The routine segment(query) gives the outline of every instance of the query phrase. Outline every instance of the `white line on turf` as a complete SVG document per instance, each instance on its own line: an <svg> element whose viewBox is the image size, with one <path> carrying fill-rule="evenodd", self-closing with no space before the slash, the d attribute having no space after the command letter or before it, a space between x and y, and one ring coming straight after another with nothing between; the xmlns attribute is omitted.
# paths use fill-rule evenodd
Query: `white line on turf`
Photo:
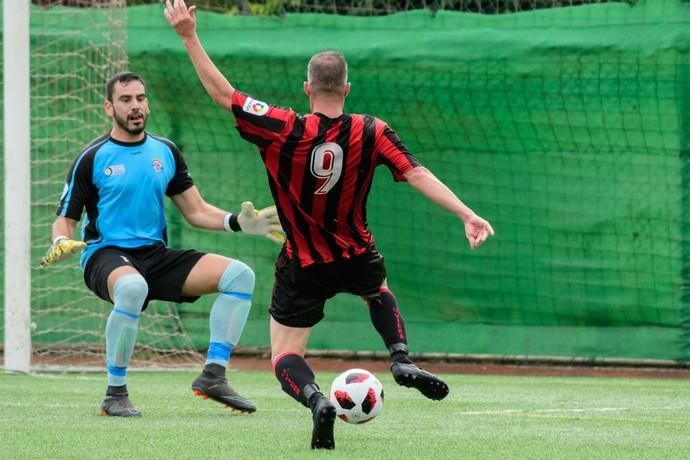
<svg viewBox="0 0 690 460"><path fill-rule="evenodd" d="M63 380L72 380L91 381L104 380L104 377L100 375L68 374L40 374L29 374L33 377L46 379Z"/></svg>
<svg viewBox="0 0 690 460"><path fill-rule="evenodd" d="M462 415L492 415L515 414L553 413L580 413L603 412L623 412L629 410L625 408L554 408L552 409L516 409L496 410L474 411L462 411L457 414Z"/></svg>
<svg viewBox="0 0 690 460"><path fill-rule="evenodd" d="M32 401L20 402L0 401L0 407L20 407L24 406L29 407L40 407L63 408L73 408L96 407L94 404L75 404L53 403L36 403Z"/></svg>

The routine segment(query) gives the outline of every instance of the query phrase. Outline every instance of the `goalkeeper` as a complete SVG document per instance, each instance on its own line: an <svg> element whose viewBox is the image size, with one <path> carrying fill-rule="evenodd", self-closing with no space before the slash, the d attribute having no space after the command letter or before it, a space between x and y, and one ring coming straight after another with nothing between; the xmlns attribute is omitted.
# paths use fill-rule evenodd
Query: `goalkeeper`
<svg viewBox="0 0 690 460"><path fill-rule="evenodd" d="M239 411L250 413L257 409L250 401L236 393L227 383L225 373L233 348L237 344L248 317L255 280L253 271L243 262L214 254L167 248L164 196L169 196L188 222L195 227L223 231L241 231L264 236L281 244L284 238L274 206L257 212L250 202L243 203L239 216L219 209L205 202L193 182L184 159L174 143L145 131L149 110L143 79L132 72L121 72L110 78L106 85L105 113L113 120L111 131L93 141L81 152L70 168L52 229L53 242L41 265L45 267L81 249L81 264L86 284L97 296L114 304L105 328L108 385L100 414L114 416L139 416L139 412L129 399L126 383L127 366L134 350L139 318L149 301L154 299L175 302L194 302L203 294L219 293L210 311L210 340L205 368L192 384L194 393L217 401ZM87 213L82 226L83 242L75 240L75 227L85 207Z"/></svg>

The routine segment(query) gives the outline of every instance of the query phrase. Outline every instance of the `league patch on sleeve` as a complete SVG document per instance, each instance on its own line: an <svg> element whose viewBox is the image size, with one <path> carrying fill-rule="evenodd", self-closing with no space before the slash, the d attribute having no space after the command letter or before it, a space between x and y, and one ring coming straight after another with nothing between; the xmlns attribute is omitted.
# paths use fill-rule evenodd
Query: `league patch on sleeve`
<svg viewBox="0 0 690 460"><path fill-rule="evenodd" d="M256 100L250 97L247 97L243 106L243 111L256 116L263 116L268 112L269 106L264 102Z"/></svg>

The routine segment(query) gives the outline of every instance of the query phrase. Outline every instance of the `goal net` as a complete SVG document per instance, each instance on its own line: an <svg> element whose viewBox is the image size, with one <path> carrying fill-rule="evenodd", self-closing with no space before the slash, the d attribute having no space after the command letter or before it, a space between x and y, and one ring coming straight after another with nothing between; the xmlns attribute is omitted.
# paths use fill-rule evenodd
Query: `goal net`
<svg viewBox="0 0 690 460"><path fill-rule="evenodd" d="M541 358L551 356L588 360L638 359L689 359L688 283L688 170L687 165L688 2L677 0L601 1L580 0L334 1L249 2L250 18L207 12L222 1L202 0L198 14L200 38L220 69L236 87L260 99L308 113L309 104L301 89L308 57L321 50L335 47L347 56L352 86L345 105L348 112L373 114L389 122L418 159L494 225L497 235L474 253L468 249L459 219L428 203L409 187L394 183L381 167L370 195L367 218L388 265L388 283L400 302L413 352ZM129 65L147 76L156 110L150 129L171 135L183 149L206 200L230 206L246 198L268 199L265 172L255 149L235 133L232 117L214 105L202 88L180 41L173 39L157 4L134 7L130 19ZM265 306L270 298L274 254L210 232L182 232L186 246L213 248L246 261L257 272L256 304L242 338L242 346L267 344ZM310 336L310 350L383 350L359 299L339 295L327 304L326 317ZM202 301L181 307L181 315L193 338L203 334ZM269 10L276 16L258 17Z"/></svg>
<svg viewBox="0 0 690 460"><path fill-rule="evenodd" d="M388 284L399 299L413 351L443 356L482 356L541 359L548 356L589 362L623 359L690 361L690 179L689 154L690 9L686 0L360 0L349 2L334 0L269 1L199 0L199 33L210 55L235 86L263 100L307 112L310 105L301 90L308 58L326 47L342 50L349 61L352 86L345 110L373 114L389 122L416 156L494 226L498 234L478 251L468 251L461 223L380 171L370 194L367 218L389 268ZM272 200L257 151L235 133L232 117L214 104L202 88L182 44L168 28L157 0L118 1L63 0L59 3L42 0L32 8L32 257L37 262L45 251L57 201L70 163L83 145L109 127L102 110L104 79L125 66L145 77L152 107L149 130L173 139L182 150L206 201L234 210L246 198L263 207ZM73 361L103 366L103 328L111 307L86 290L75 259L45 271L32 270L34 362L49 365ZM277 247L253 237L191 230L176 211L168 213L170 245L219 253L245 261L257 272L253 307L240 345L262 349L268 344L268 311ZM198 359L208 340L208 316L212 295L191 304L152 303L141 321L136 363L162 364ZM325 321L310 337L310 350L383 350L361 300L339 295L328 304Z"/></svg>

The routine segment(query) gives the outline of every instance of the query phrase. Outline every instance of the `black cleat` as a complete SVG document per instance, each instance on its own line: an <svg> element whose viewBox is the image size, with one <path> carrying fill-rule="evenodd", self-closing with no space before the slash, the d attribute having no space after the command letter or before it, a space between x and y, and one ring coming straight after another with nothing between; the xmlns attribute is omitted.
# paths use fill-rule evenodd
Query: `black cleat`
<svg viewBox="0 0 690 460"><path fill-rule="evenodd" d="M391 364L391 371L395 380L399 385L407 387L415 388L428 398L434 400L441 400L448 395L449 389L446 383L433 374L418 367L411 363L400 363L399 362Z"/></svg>
<svg viewBox="0 0 690 460"><path fill-rule="evenodd" d="M329 398L321 395L313 410L313 428L311 446L312 449L327 449L331 450L335 448L335 444L333 432L335 417L336 419L336 408Z"/></svg>
<svg viewBox="0 0 690 460"><path fill-rule="evenodd" d="M128 397L127 393L115 395L106 396L100 407L100 415L105 416L137 417L141 416L141 412L132 404Z"/></svg>
<svg viewBox="0 0 690 460"><path fill-rule="evenodd" d="M252 413L256 411L256 408L250 401L236 393L228 384L226 378L220 377L211 377L203 373L192 382L192 389L195 395L205 399L209 398L235 410L245 413Z"/></svg>

